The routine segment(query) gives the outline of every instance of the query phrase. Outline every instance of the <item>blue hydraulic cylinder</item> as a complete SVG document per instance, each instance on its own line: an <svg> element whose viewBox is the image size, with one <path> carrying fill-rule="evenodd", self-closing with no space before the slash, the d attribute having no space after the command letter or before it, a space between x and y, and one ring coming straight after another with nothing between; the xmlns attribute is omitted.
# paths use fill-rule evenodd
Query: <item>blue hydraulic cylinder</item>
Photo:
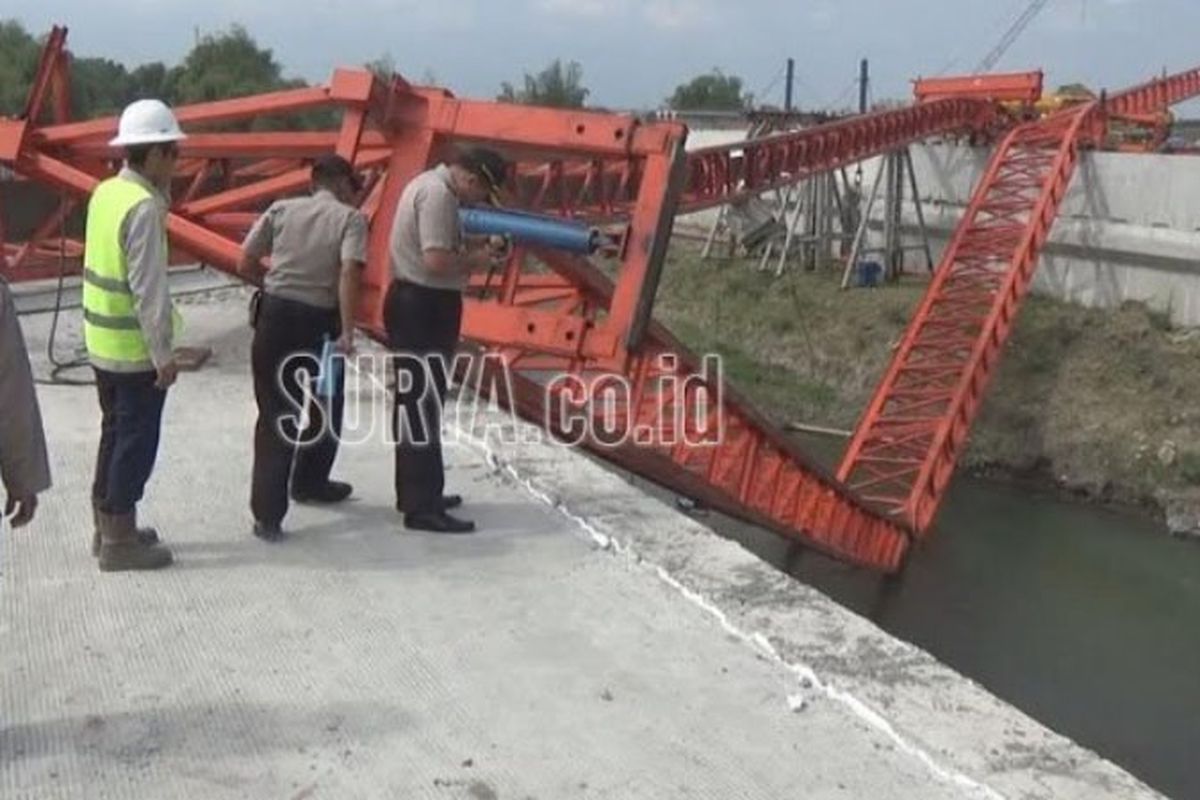
<svg viewBox="0 0 1200 800"><path fill-rule="evenodd" d="M518 211L475 208L464 208L459 211L460 220L463 230L467 235L480 236L498 235L507 237L517 244L539 246L581 254L592 254L601 244L600 231L579 222Z"/></svg>

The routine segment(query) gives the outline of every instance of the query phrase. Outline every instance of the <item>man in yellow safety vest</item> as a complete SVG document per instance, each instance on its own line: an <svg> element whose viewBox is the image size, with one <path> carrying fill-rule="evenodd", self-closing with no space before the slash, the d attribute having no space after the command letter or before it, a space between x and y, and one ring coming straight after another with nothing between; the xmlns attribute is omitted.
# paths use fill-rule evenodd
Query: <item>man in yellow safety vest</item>
<svg viewBox="0 0 1200 800"><path fill-rule="evenodd" d="M96 186L88 205L84 262L83 314L86 346L95 374L102 417L100 441L92 493L96 524L92 547L102 571L158 569L171 563L172 555L152 528L137 529L135 512L156 460L163 410L168 388L174 383L179 369L174 356L174 342L179 322L168 290L166 220L170 182L183 134L172 111L161 101L146 99L129 104L120 117L117 136L109 144L125 150L125 164L119 173Z"/></svg>

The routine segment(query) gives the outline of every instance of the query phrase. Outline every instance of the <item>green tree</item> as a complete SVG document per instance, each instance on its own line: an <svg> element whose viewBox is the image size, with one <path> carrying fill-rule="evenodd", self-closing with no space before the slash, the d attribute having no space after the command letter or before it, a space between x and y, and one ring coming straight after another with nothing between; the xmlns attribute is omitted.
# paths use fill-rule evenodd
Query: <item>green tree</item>
<svg viewBox="0 0 1200 800"><path fill-rule="evenodd" d="M72 58L69 68L72 111L76 118L82 119L109 114L118 113L131 98L130 76L123 65L105 58Z"/></svg>
<svg viewBox="0 0 1200 800"><path fill-rule="evenodd" d="M212 101L306 86L305 81L285 79L270 50L260 48L243 27L235 26L227 31L204 36L179 65L169 69L159 61L143 64L130 71L124 65L107 58L71 58L69 70L73 118L81 119L117 112L134 99L158 97L173 105ZM16 21L0 21L0 115L12 116L21 113L34 77L42 45ZM222 130L268 130L288 128L314 129L336 126L336 114L326 109L280 119L261 118L252 123L219 125Z"/></svg>
<svg viewBox="0 0 1200 800"><path fill-rule="evenodd" d="M16 20L0 21L0 115L15 116L23 111L28 92L36 72L40 51L39 43Z"/></svg>
<svg viewBox="0 0 1200 800"><path fill-rule="evenodd" d="M582 85L583 71L579 63L572 61L564 65L560 59L556 59L536 75L524 74L524 88L518 90L509 82L502 83L501 92L497 99L501 101L533 105L566 108L583 108L589 90Z"/></svg>
<svg viewBox="0 0 1200 800"><path fill-rule="evenodd" d="M180 65L170 70L161 78L162 94L167 101L174 105L222 100L307 86L303 80L283 78L282 71L271 50L260 47L242 26L234 25L227 31L204 36L188 54ZM261 117L250 123L230 123L217 126L219 130L270 130L327 128L336 125L335 113L324 109L284 118ZM141 77L150 80L156 76L148 73Z"/></svg>
<svg viewBox="0 0 1200 800"><path fill-rule="evenodd" d="M171 100L176 103L205 102L233 98L276 90L285 86L280 67L269 49L260 48L243 27L234 24L228 31L204 36L188 54L180 65L172 70L166 81Z"/></svg>
<svg viewBox="0 0 1200 800"><path fill-rule="evenodd" d="M165 68L159 63L143 65L131 75L123 64L104 58L79 58L72 55L69 62L71 112L74 119L84 119L117 112L128 102L139 97L159 95ZM12 21L0 23L0 113L9 116L21 113L35 75L42 45L18 23ZM43 115L50 113L48 104L43 110Z"/></svg>
<svg viewBox="0 0 1200 800"><path fill-rule="evenodd" d="M168 93L168 70L162 62L151 62L137 67L129 75L129 93L126 101L149 98L166 98Z"/></svg>
<svg viewBox="0 0 1200 800"><path fill-rule="evenodd" d="M711 72L693 78L690 82L677 86L668 102L670 108L677 110L743 110L752 106L752 96L743 93L743 82L740 77L724 74L715 67Z"/></svg>

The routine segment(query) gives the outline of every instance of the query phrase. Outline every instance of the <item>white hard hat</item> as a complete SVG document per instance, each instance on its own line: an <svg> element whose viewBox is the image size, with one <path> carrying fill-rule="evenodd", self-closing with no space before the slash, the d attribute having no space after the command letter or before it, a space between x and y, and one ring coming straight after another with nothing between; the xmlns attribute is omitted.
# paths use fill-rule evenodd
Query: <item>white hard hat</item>
<svg viewBox="0 0 1200 800"><path fill-rule="evenodd" d="M112 146L132 146L177 141L187 138L179 126L174 114L166 104L156 99L142 99L129 104L123 111L119 120L117 136L108 143Z"/></svg>

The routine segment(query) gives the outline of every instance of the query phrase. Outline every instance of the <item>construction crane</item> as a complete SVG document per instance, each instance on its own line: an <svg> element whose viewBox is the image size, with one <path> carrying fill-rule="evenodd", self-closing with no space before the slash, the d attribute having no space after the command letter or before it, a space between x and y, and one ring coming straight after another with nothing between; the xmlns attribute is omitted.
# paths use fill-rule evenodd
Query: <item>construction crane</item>
<svg viewBox="0 0 1200 800"><path fill-rule="evenodd" d="M178 193L166 220L171 248L181 264L199 261L235 274L243 236L265 204L308 187L311 159L332 151L344 156L366 178L362 210L370 221L368 256L356 321L362 330L382 340L382 298L390 279L388 236L400 194L412 177L461 143L488 142L514 161L512 206L595 223L617 222L620 235L611 270L570 249L517 244L500 277L473 275L462 330L472 348L494 358L479 388L522 417L597 456L721 512L777 531L844 560L886 572L899 570L911 545L927 537L1083 147L1102 142L1112 119L1152 121L1169 106L1200 94L1200 68L1108 95L1104 109L1094 100L1024 123L996 102L969 91L789 132L686 152L687 129L676 122L647 123L630 116L459 99L443 89L411 85L398 76L386 82L363 69L338 69L327 84L177 107L176 114L189 133L177 165ZM929 138L958 133L1001 138L954 236L835 474L826 470L651 316L676 214L735 202ZM69 119L69 64L63 28L48 37L27 107L37 113L0 121L0 167L15 175L0 190L31 183L61 198L42 221L20 232L0 225L0 274L15 280L61 275L72 258L77 272L81 244L67 240L65 222L121 157L108 143L117 127L116 117L77 122ZM341 112L340 126L320 131L255 131L252 123L266 115L298 115L319 109ZM215 123L236 123L252 132L211 129Z"/></svg>
<svg viewBox="0 0 1200 800"><path fill-rule="evenodd" d="M1036 16L1042 11L1050 0L1032 0L1007 30L996 45L980 62L974 70L974 74L980 74L990 72L993 68Z"/></svg>

